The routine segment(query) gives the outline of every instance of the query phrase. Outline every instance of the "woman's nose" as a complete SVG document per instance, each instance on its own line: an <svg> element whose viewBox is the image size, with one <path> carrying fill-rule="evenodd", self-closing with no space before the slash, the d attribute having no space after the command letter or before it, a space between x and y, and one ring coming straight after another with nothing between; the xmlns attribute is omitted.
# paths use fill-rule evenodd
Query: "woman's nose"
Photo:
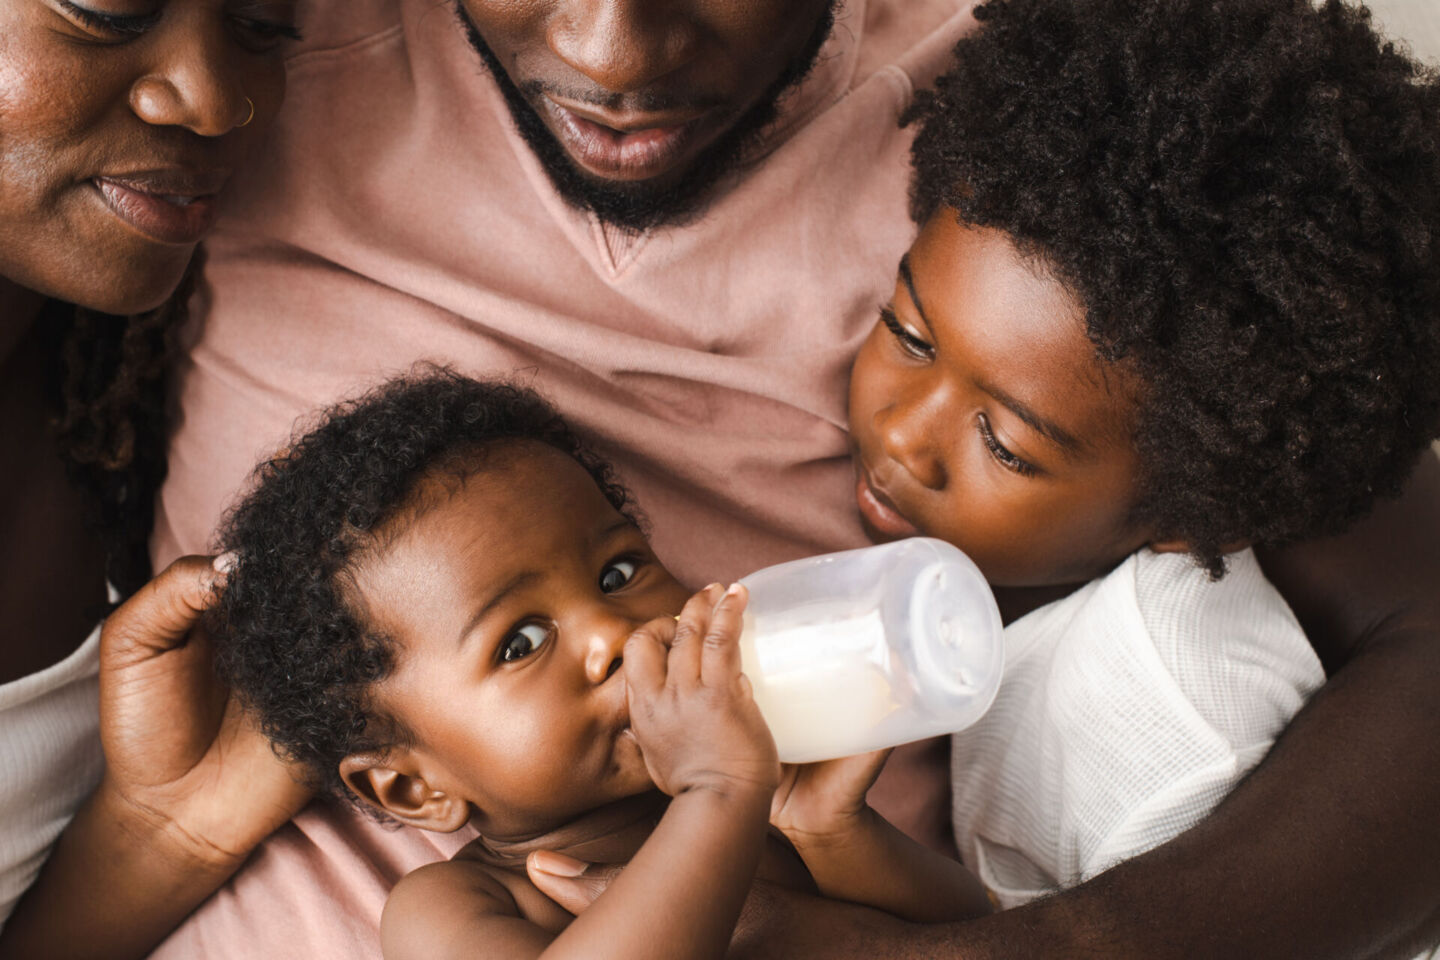
<svg viewBox="0 0 1440 960"><path fill-rule="evenodd" d="M697 35L694 24L673 4L649 0L572 0L564 11L549 22L547 40L551 50L568 65L610 93L635 93L685 64L693 56Z"/></svg>
<svg viewBox="0 0 1440 960"><path fill-rule="evenodd" d="M242 88L243 71L236 58L243 55L228 36L223 23L205 23L187 20L157 39L156 51L149 70L132 84L129 101L133 112L148 124L159 126L180 126L204 137L218 137L251 122L255 107Z"/></svg>
<svg viewBox="0 0 1440 960"><path fill-rule="evenodd" d="M936 490L943 489L948 479L944 458L944 451L948 437L945 431L958 429L957 425L944 422L935 416L936 407L943 407L943 399L930 390L896 397L874 413L874 425L886 455L899 464L924 487Z"/></svg>

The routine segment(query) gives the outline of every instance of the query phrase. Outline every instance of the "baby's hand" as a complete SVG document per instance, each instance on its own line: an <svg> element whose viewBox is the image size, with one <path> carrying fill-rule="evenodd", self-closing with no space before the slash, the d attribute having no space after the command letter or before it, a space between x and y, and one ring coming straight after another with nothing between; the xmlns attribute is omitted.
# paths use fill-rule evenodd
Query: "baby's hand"
<svg viewBox="0 0 1440 960"><path fill-rule="evenodd" d="M719 585L712 585L691 598L678 618L652 621L631 634L624 649L624 666L632 730L643 753L650 774L658 788L673 797L693 789L709 789L727 793L737 789L773 792L781 774L773 739L753 699L750 684L740 670L739 636L746 592L737 584L722 594Z"/></svg>

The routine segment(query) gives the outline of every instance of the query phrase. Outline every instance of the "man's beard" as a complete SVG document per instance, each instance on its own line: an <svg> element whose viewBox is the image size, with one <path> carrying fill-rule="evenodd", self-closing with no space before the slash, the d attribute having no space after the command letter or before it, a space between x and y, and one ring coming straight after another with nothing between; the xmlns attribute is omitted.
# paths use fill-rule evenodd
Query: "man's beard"
<svg viewBox="0 0 1440 960"><path fill-rule="evenodd" d="M659 184L645 182L608 182L583 175L498 60L469 17L461 0L455 0L456 11L469 41L491 73L504 98L518 132L540 162L556 190L569 205L592 212L605 223L636 233L661 225L679 225L695 219L704 207L713 188L724 178L743 166L778 115L778 100L807 76L832 28L839 0L829 0L807 42L760 98L696 158L676 181Z"/></svg>

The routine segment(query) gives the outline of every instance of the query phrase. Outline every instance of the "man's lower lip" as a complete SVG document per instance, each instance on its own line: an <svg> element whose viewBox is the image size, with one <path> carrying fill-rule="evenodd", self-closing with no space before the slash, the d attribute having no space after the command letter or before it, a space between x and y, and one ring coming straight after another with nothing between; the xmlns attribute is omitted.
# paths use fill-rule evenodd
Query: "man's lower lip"
<svg viewBox="0 0 1440 960"><path fill-rule="evenodd" d="M917 527L886 503L879 499L871 487L867 478L863 472L857 477L856 492L856 502L863 521L872 532L887 538L896 539L918 535L920 532Z"/></svg>
<svg viewBox="0 0 1440 960"><path fill-rule="evenodd" d="M216 206L213 196L198 197L183 205L153 194L143 192L105 178L97 178L94 182L105 204L114 214L133 228L151 239L165 244L194 245L209 231L215 220Z"/></svg>
<svg viewBox="0 0 1440 960"><path fill-rule="evenodd" d="M651 179L670 171L685 153L697 121L679 125L652 128L625 133L592 122L547 101L545 106L555 119L555 131L570 157L587 172L606 179L629 182Z"/></svg>

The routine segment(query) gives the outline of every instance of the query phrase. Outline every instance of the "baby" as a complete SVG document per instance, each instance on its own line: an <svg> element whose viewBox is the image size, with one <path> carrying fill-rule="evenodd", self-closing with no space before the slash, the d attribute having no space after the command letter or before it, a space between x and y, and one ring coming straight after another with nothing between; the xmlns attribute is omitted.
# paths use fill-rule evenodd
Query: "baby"
<svg viewBox="0 0 1440 960"><path fill-rule="evenodd" d="M988 910L984 892L964 868L921 848L872 815L853 819L824 802L825 779L814 771L783 770L739 668L738 637L744 590L711 587L692 597L652 554L627 493L538 396L510 385L475 382L444 371L397 381L329 413L322 423L258 471L258 487L230 516L222 540L238 554L215 617L221 672L259 714L271 741L309 770L318 785L407 825L444 832L472 823L481 835L451 860L409 874L392 894L381 927L386 957L502 956L722 956L741 904L755 876L870 903L916 919L958 917ZM540 850L629 865L622 879L576 922L532 886L526 857ZM843 831L851 842L841 849L804 842L804 863L766 828L771 819L806 842ZM857 859L894 865L895 882L858 889L850 875ZM876 764L862 760L859 768L846 778L868 779Z"/></svg>

